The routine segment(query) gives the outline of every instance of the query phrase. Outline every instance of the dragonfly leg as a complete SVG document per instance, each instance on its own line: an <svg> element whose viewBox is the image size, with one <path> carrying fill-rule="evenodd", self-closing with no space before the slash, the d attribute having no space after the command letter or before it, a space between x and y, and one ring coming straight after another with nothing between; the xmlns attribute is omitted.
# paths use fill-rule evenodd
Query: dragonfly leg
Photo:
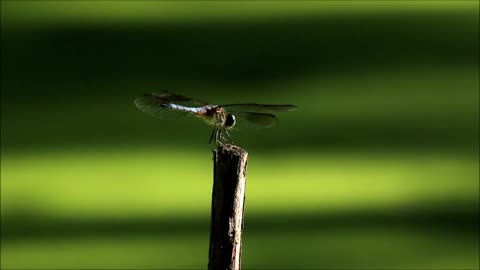
<svg viewBox="0 0 480 270"><path fill-rule="evenodd" d="M217 127L215 130L215 142L217 146L217 147L223 145L223 144L220 139L219 136L220 138L219 134L220 136L220 131Z"/></svg>
<svg viewBox="0 0 480 270"><path fill-rule="evenodd" d="M232 137L230 135L226 129L225 132L228 137L229 141L230 144L234 144Z"/></svg>
<svg viewBox="0 0 480 270"><path fill-rule="evenodd" d="M224 129L220 129L219 132L219 137L220 141L222 144L226 142L226 140L224 136Z"/></svg>
<svg viewBox="0 0 480 270"><path fill-rule="evenodd" d="M211 144L213 139L215 134L216 134L217 130L217 128L214 128L213 132L212 132L209 142L210 146Z"/></svg>
<svg viewBox="0 0 480 270"><path fill-rule="evenodd" d="M222 144L228 143L231 144L233 143L233 141L230 135L227 130L222 128L222 129L219 130L220 136L220 140Z"/></svg>

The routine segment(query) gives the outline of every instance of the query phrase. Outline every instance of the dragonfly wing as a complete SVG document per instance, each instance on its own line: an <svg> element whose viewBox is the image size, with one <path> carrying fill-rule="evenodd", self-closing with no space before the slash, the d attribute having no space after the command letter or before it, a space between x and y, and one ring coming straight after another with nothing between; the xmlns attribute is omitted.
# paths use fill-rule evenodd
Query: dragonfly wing
<svg viewBox="0 0 480 270"><path fill-rule="evenodd" d="M174 93L167 91L160 91L162 92L158 92L150 94L146 94L145 96L151 96L151 97L156 99L160 102L165 103L169 103L190 107L198 107L208 105L208 103L204 101L184 96Z"/></svg>
<svg viewBox="0 0 480 270"><path fill-rule="evenodd" d="M142 96L135 99L135 105L142 111L158 118L175 118L193 113L192 111L180 110L175 110L165 105L174 104L179 105L181 99L185 97L181 96L177 97L167 96L163 96L159 94L146 94ZM175 100L176 104L172 101ZM185 104L181 106L186 106Z"/></svg>
<svg viewBox="0 0 480 270"><path fill-rule="evenodd" d="M270 113L285 112L294 111L298 109L295 105L270 105L251 103L246 103L244 104L234 104L220 105L223 107L227 110L233 112L249 112L266 113Z"/></svg>
<svg viewBox="0 0 480 270"><path fill-rule="evenodd" d="M277 122L277 119L275 115L265 113L247 112L241 112L233 114L240 119L236 120L240 126L245 126L253 128L269 128L275 126Z"/></svg>

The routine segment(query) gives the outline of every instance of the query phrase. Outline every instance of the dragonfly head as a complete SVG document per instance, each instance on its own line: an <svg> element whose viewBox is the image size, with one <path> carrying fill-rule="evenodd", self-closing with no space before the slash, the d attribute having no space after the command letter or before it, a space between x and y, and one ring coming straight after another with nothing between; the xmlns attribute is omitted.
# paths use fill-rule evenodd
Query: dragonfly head
<svg viewBox="0 0 480 270"><path fill-rule="evenodd" d="M225 124L224 123L226 129L232 128L234 126L236 122L235 117L234 115L229 113L226 117Z"/></svg>

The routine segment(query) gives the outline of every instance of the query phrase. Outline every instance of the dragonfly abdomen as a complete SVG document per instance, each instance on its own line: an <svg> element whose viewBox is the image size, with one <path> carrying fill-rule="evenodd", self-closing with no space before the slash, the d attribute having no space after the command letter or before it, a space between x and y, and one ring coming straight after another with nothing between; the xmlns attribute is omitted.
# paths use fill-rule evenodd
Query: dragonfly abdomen
<svg viewBox="0 0 480 270"><path fill-rule="evenodd" d="M181 111L190 112L194 113L199 114L205 111L205 108L201 107L189 107L175 104L171 103L164 103L166 104L161 104L161 106L168 109Z"/></svg>

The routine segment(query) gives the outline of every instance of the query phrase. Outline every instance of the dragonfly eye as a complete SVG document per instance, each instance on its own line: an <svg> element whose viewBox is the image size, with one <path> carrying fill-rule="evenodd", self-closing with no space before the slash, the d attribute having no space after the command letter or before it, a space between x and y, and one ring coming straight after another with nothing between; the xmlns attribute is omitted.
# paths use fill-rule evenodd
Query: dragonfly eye
<svg viewBox="0 0 480 270"><path fill-rule="evenodd" d="M225 126L226 128L230 128L234 126L235 124L235 119L234 115L230 114L229 113L226 117Z"/></svg>

